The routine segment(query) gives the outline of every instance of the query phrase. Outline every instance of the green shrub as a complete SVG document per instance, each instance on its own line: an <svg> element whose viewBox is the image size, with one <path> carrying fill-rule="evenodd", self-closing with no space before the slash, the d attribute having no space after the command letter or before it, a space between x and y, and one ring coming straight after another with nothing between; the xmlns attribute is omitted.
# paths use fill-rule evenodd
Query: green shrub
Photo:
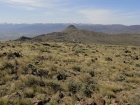
<svg viewBox="0 0 140 105"><path fill-rule="evenodd" d="M71 79L68 83L68 90L74 94L78 92L79 91L80 91L82 85L81 82L72 80Z"/></svg>
<svg viewBox="0 0 140 105"><path fill-rule="evenodd" d="M13 105L32 105L31 101L27 99L17 99L13 101L10 103ZM8 103L8 105L9 105L9 104Z"/></svg>
<svg viewBox="0 0 140 105"><path fill-rule="evenodd" d="M0 105L7 105L3 102L5 101L0 100Z"/></svg>
<svg viewBox="0 0 140 105"><path fill-rule="evenodd" d="M42 86L42 82L44 82L38 77L30 75L31 76L27 75L29 76L23 77L27 79L23 80L26 86L27 86L31 87L35 85L40 86Z"/></svg>
<svg viewBox="0 0 140 105"><path fill-rule="evenodd" d="M56 92L59 90L61 90L61 88L60 84L56 81L51 80L45 83L47 84L45 85L49 86Z"/></svg>
<svg viewBox="0 0 140 105"><path fill-rule="evenodd" d="M140 67L140 64L136 64L136 67Z"/></svg>
<svg viewBox="0 0 140 105"><path fill-rule="evenodd" d="M79 54L80 53L84 53L86 52L82 49L79 49L75 51L75 55Z"/></svg>
<svg viewBox="0 0 140 105"><path fill-rule="evenodd" d="M106 57L105 60L108 61L112 61L112 58L108 57Z"/></svg>
<svg viewBox="0 0 140 105"><path fill-rule="evenodd" d="M13 64L9 62L5 62L4 61L3 66L4 69L11 68L11 69L14 68Z"/></svg>
<svg viewBox="0 0 140 105"><path fill-rule="evenodd" d="M80 72L81 71L81 67L77 66L73 66L72 68L75 72L76 71Z"/></svg>
<svg viewBox="0 0 140 105"><path fill-rule="evenodd" d="M39 50L42 52L52 53L51 52L47 47L46 47Z"/></svg>
<svg viewBox="0 0 140 105"><path fill-rule="evenodd" d="M24 97L29 98L33 98L35 96L33 88L26 88L24 91Z"/></svg>
<svg viewBox="0 0 140 105"><path fill-rule="evenodd" d="M86 86L83 86L82 90L86 96L87 97L91 97L92 92L91 91L89 86L88 85L84 85Z"/></svg>

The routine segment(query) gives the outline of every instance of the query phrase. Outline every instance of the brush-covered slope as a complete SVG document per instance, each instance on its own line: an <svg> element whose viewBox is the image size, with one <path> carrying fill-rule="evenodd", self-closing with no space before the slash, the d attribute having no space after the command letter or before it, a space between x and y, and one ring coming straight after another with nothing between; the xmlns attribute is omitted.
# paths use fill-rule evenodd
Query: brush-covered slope
<svg viewBox="0 0 140 105"><path fill-rule="evenodd" d="M107 45L89 44L75 43L45 42L25 41L21 42L15 41L6 42L0 43L0 92L0 105L140 105L140 56L140 46L127 46Z"/></svg>
<svg viewBox="0 0 140 105"><path fill-rule="evenodd" d="M43 23L27 24L11 24L5 23L7 24L0 24L0 41L10 40L14 40L22 36L30 37L34 37L38 35L51 33L52 32L58 32L64 29L70 25L71 23L48 23L44 24ZM136 34L140 34L140 25L134 25L128 26L116 24L109 25L95 24L88 24L76 23L72 23L75 26L79 29L86 29L97 32L101 32L109 34L118 34L127 33Z"/></svg>
<svg viewBox="0 0 140 105"><path fill-rule="evenodd" d="M40 41L57 42L75 42L88 43L105 44L123 45L140 45L140 35L138 34L123 34L113 35L107 34L100 32L94 32L89 30L83 29L79 29L72 25L69 26L65 29L60 32L55 32L47 34L40 35L33 38L30 40L36 41Z"/></svg>

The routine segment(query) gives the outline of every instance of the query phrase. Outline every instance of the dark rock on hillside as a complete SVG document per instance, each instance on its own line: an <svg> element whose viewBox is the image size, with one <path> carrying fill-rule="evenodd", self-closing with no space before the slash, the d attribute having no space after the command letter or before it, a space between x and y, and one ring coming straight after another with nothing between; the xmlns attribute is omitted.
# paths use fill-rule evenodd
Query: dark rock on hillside
<svg viewBox="0 0 140 105"><path fill-rule="evenodd" d="M21 37L20 38L15 40L16 41L22 41L31 40L31 38L23 36Z"/></svg>

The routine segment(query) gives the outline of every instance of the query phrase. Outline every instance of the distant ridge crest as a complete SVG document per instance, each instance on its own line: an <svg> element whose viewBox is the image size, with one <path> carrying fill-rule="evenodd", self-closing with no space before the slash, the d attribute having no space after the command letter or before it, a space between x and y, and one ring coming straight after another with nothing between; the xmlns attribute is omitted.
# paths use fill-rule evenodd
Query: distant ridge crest
<svg viewBox="0 0 140 105"><path fill-rule="evenodd" d="M77 29L74 25L70 25L66 28L68 29L70 28L73 29Z"/></svg>

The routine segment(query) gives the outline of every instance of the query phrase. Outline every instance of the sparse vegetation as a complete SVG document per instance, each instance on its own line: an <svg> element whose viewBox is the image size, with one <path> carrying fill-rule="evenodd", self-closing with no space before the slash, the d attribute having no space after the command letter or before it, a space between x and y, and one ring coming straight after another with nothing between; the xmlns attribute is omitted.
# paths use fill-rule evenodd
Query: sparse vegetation
<svg viewBox="0 0 140 105"><path fill-rule="evenodd" d="M44 105L62 105L65 103L68 105L73 105L85 99L92 99L96 100L102 97L106 102L106 105L114 104L122 104L129 103L133 105L140 105L138 92L140 84L140 61L137 59L140 58L140 47L136 46L128 46L106 45L93 44L71 43L52 42L44 43L27 41L23 42L17 42L11 41L1 43L1 46L5 46L5 48L0 50L0 98L0 105L6 105L9 103L12 105L32 105L35 103L42 103Z"/></svg>

